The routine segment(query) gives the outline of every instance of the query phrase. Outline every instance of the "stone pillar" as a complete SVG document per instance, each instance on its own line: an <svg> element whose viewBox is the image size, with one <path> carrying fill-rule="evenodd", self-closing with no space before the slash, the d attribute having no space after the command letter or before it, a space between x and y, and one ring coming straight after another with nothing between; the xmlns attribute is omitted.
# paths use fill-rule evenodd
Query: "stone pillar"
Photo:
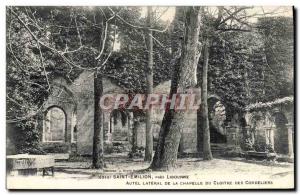
<svg viewBox="0 0 300 195"><path fill-rule="evenodd" d="M103 115L103 130L104 136L103 134L104 142L107 143L111 143L110 127L111 123L109 122L111 122L110 117L110 113L108 112L104 112Z"/></svg>
<svg viewBox="0 0 300 195"><path fill-rule="evenodd" d="M288 155L289 157L293 157L294 153L293 148L293 129L294 125L292 124L287 124L286 127L287 125L288 135Z"/></svg>
<svg viewBox="0 0 300 195"><path fill-rule="evenodd" d="M271 145L274 150L274 131L272 127L266 127L265 130L266 144Z"/></svg>
<svg viewBox="0 0 300 195"><path fill-rule="evenodd" d="M264 134L265 139L265 143L268 144L270 144L269 132L269 128L267 127L263 128L264 130L265 136Z"/></svg>
<svg viewBox="0 0 300 195"><path fill-rule="evenodd" d="M108 135L108 141L107 139L108 143L112 143L113 139L112 141L112 136L114 129L114 119L111 114L112 113L109 113L110 119L110 129Z"/></svg>
<svg viewBox="0 0 300 195"><path fill-rule="evenodd" d="M65 142L67 143L71 143L72 135L72 110L73 110L71 106L69 106L71 107L67 109L66 107L65 111L66 113L66 117L67 123L66 121L65 137Z"/></svg>
<svg viewBox="0 0 300 195"><path fill-rule="evenodd" d="M133 114L134 113L130 112L129 111L127 120L128 124L128 129L127 133L129 145L129 151L133 150L132 149L133 143L132 144L133 137L132 139L133 133Z"/></svg>
<svg viewBox="0 0 300 195"><path fill-rule="evenodd" d="M128 140L130 140L132 135L132 122L133 124L132 119L131 113L128 113L127 120L127 127L128 131L127 132Z"/></svg>
<svg viewBox="0 0 300 195"><path fill-rule="evenodd" d="M72 125L72 115L73 107L70 105L66 105L68 106L64 107L65 112L66 116L65 115L66 119L66 123L65 136L65 143L68 149L67 153L71 153L72 151L71 145L72 139L72 130L73 132Z"/></svg>

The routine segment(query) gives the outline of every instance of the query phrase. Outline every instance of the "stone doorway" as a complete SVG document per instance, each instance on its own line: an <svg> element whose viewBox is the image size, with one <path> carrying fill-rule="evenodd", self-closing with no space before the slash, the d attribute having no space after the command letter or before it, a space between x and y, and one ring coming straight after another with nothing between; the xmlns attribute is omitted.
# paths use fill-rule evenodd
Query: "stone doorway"
<svg viewBox="0 0 300 195"><path fill-rule="evenodd" d="M66 114L62 108L55 106L52 107L48 108L46 114L45 113L44 127L43 138L43 142L65 142L66 122L67 124L66 118Z"/></svg>
<svg viewBox="0 0 300 195"><path fill-rule="evenodd" d="M225 106L218 100L213 100L209 99L208 101L209 107L209 119L210 135L210 139L211 143L226 143L227 141L226 137L226 133L225 129L224 122L226 118Z"/></svg>

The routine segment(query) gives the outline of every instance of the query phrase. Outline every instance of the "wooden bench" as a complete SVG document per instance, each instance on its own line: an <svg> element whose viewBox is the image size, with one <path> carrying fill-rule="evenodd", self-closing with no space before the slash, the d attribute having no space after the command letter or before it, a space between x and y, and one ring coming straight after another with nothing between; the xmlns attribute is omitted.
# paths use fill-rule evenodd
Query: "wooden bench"
<svg viewBox="0 0 300 195"><path fill-rule="evenodd" d="M46 175L50 175L48 171L50 170L52 176L54 176L54 170L55 160L53 156L45 155L35 155L23 154L19 154L17 155L11 155L7 156L7 170L10 175L16 175L14 174L21 175L37 175L39 171L42 171L42 175L44 176Z"/></svg>

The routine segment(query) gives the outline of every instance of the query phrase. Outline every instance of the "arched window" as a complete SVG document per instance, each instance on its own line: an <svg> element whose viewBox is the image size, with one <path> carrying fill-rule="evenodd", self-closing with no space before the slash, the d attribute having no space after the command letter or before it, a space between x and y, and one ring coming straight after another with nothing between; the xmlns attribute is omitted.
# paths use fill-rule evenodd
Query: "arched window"
<svg viewBox="0 0 300 195"><path fill-rule="evenodd" d="M66 119L66 117L65 113L61 108L57 107L51 107L47 112L45 116L44 125L43 141L46 142L64 142L65 140Z"/></svg>

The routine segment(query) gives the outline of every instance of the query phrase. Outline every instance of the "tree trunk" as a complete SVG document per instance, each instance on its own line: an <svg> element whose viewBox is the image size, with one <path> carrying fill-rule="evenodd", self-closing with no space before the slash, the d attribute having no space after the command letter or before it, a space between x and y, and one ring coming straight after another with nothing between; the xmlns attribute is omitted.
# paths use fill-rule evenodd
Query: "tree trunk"
<svg viewBox="0 0 300 195"><path fill-rule="evenodd" d="M178 33L173 33L171 34L172 38L171 37L173 59L171 61L172 78L169 96L170 97L177 92L178 83L180 67L181 50L181 46L183 42L184 41L178 42L182 37L183 35L183 30L181 29L180 22L183 23L184 19L184 11L185 10L180 7L176 7L176 11L174 20L173 21L173 32L177 32ZM150 167L152 169L160 169L158 168L162 166L161 161L163 153L165 141L165 138L169 131L171 122L174 115L174 111L173 109L171 110L166 108L159 133L159 137L152 163Z"/></svg>
<svg viewBox="0 0 300 195"><path fill-rule="evenodd" d="M195 87L197 82L196 75L196 71L198 59L198 40L200 29L200 7L183 7L180 9L185 9L185 32L181 58L180 63L180 67L175 68L179 70L179 77L173 77L172 81L171 94L175 88L177 93L186 93L188 89ZM160 134L159 142L151 168L154 169L163 169L167 170L175 168L176 165L178 149L181 136L181 131L184 126L184 121L186 120L184 111L177 111L171 110L165 113ZM175 81L178 81L178 87L177 85ZM176 76L176 70L175 73Z"/></svg>
<svg viewBox="0 0 300 195"><path fill-rule="evenodd" d="M204 48L204 61L202 69L202 88L201 99L200 114L201 118L200 119L201 123L201 127L203 134L203 159L206 160L211 160L213 159L211 151L210 142L210 132L208 114L208 108L207 97L208 99L207 90L207 78L209 54L209 41L205 39Z"/></svg>
<svg viewBox="0 0 300 195"><path fill-rule="evenodd" d="M203 124L202 120L200 108L201 109L200 107L197 111L197 149L198 157L201 158L203 157L203 137L202 122Z"/></svg>
<svg viewBox="0 0 300 195"><path fill-rule="evenodd" d="M148 95L153 93L153 48L152 31L150 30L151 26L151 21L152 9L149 5L147 8L147 25L148 27L146 31L148 54L148 62L146 68L147 91L146 95L148 96ZM145 159L143 160L150 162L152 161L153 146L153 142L152 121L152 107L150 106L146 111L146 140L145 155Z"/></svg>
<svg viewBox="0 0 300 195"><path fill-rule="evenodd" d="M104 144L103 139L104 139L103 130L103 124L102 126L103 120L103 114L100 105L100 99L103 93L103 89L102 80L101 76L97 75L96 71L94 74L94 105L95 103L94 110L94 126L93 147L93 158L92 167L97 169L101 169L104 168L104 159L103 148Z"/></svg>
<svg viewBox="0 0 300 195"><path fill-rule="evenodd" d="M137 131L139 124L139 119L136 113L134 111L133 113L133 120L132 135L132 141L131 139L132 144L131 153L133 154L137 152Z"/></svg>
<svg viewBox="0 0 300 195"><path fill-rule="evenodd" d="M160 169L161 166L162 168L161 160L163 156L164 152L165 139L167 134L169 133L171 123L174 116L175 111L174 110L166 109L165 112L162 122L161 129L160 127L159 137L152 163L150 167L152 169ZM172 78L171 88L170 92L169 97L172 97L172 94L175 94L177 90L177 76L175 76L173 80ZM177 75L179 72L179 66L178 64L175 68L174 75Z"/></svg>

